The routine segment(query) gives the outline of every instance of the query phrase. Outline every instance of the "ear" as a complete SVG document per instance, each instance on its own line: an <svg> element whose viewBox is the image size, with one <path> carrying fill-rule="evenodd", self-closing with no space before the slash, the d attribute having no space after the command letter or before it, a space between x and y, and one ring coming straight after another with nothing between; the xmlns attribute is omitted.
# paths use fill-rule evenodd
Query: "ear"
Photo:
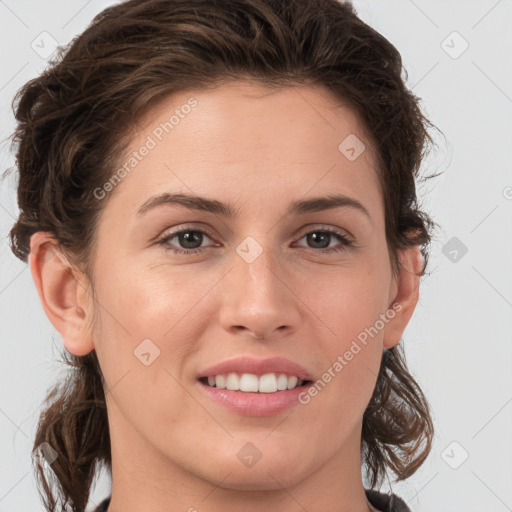
<svg viewBox="0 0 512 512"><path fill-rule="evenodd" d="M419 298L419 284L423 261L419 245L415 245L399 251L400 267L398 274L394 279L391 293L390 294L389 309L395 311L395 316L385 326L383 344L386 349L396 346L400 341L404 331L414 311Z"/></svg>
<svg viewBox="0 0 512 512"><path fill-rule="evenodd" d="M93 339L88 326L92 312L92 301L87 287L88 283L84 274L80 272L69 263L52 234L44 232L37 232L31 236L30 245L29 264L34 282L40 299L45 312L52 324L62 337L66 351L78 356L86 355L94 349Z"/></svg>

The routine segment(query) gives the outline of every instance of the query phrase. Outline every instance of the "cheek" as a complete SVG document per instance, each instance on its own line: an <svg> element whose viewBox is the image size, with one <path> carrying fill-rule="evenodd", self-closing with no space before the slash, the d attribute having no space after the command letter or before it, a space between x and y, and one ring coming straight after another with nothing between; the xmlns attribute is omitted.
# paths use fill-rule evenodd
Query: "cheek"
<svg viewBox="0 0 512 512"><path fill-rule="evenodd" d="M136 266L130 271L129 265L124 265L121 273L113 274L106 285L98 287L104 309L104 315L108 313L106 320L115 329L121 329L125 335L152 337L160 338L180 320L193 306L204 293L204 287L208 285L208 278L199 280L189 273L169 268L165 270L164 265L159 269L147 269Z"/></svg>
<svg viewBox="0 0 512 512"><path fill-rule="evenodd" d="M336 349L340 349L376 323L382 313L386 312L388 292L387 279L381 268L377 267L372 268L360 266L350 268L344 267L328 274L312 276L301 285L301 295L306 303L314 312L320 326L326 333L326 339L338 340L333 345Z"/></svg>
<svg viewBox="0 0 512 512"><path fill-rule="evenodd" d="M192 297L197 303L198 291L190 286L185 294L176 293L179 283L157 277L149 271L132 272L124 265L122 274L111 272L108 281L98 277L97 295L100 306L97 336L98 356L108 389L112 388L110 399L115 402L114 410L119 409L135 426L141 421L140 412L163 421L169 426L185 421L186 413L195 404L191 404L179 383L183 380L183 363L193 346L188 340L198 339L194 334L196 326L185 321L189 318L186 314L193 305ZM154 390L158 390L158 400L154 394Z"/></svg>
<svg viewBox="0 0 512 512"><path fill-rule="evenodd" d="M108 383L115 383L125 375L127 371L131 371L133 376L144 366L144 362L155 361L151 366L164 365L177 373L176 378L181 378L182 361L194 348L194 341L200 338L200 332L204 327L204 320L201 315L207 302L198 305L199 300L219 279L215 276L205 276L201 280L195 279L191 272L185 272L179 269L171 269L163 265L158 268L141 268L141 264L131 269L128 264L117 266L113 272L107 272L108 267L105 263L97 274L96 293L97 297L98 315L95 344ZM148 372L136 378L147 379L147 384L154 385L155 372Z"/></svg>
<svg viewBox="0 0 512 512"><path fill-rule="evenodd" d="M386 282L384 275L375 275L383 270L377 267L374 271L348 270L317 284L317 288L309 288L307 295L307 303L316 305L318 324L326 334L320 337L323 355L323 372L318 385L319 392L327 399L327 394L322 391L324 386L330 388L329 398L339 410L351 415L359 408L357 412L362 414L373 392L382 356L382 341L386 323L381 320L381 315L386 313L388 289L381 283Z"/></svg>
<svg viewBox="0 0 512 512"><path fill-rule="evenodd" d="M319 418L329 416L326 427L331 430L332 439L342 440L355 426L362 417L374 391L382 357L382 345L377 336L371 340L363 342L355 337L346 336L342 339L338 339L336 345L330 345L326 350L329 355L321 373L311 387L301 396L301 402L306 407L311 407L311 416Z"/></svg>

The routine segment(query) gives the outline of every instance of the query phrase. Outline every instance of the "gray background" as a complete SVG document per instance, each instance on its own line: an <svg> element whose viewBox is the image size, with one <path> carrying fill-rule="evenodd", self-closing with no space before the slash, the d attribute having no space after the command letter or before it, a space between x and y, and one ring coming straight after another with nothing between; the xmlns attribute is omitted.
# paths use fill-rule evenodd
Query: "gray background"
<svg viewBox="0 0 512 512"><path fill-rule="evenodd" d="M408 76L408 85L421 98L425 112L447 137L438 139L439 149L425 161L424 173L443 172L441 176L418 187L422 205L442 227L436 234L429 266L430 274L423 279L419 304L404 337L408 362L432 406L436 430L434 448L422 468L407 481L393 485L393 491L405 499L413 511L512 511L512 169L512 67L510 55L512 48L512 4L511 0L449 1L392 0L384 1L353 1L362 19L386 36L400 50ZM0 512L43 511L32 474L30 455L40 404L49 386L62 375L64 367L56 362L60 339L43 312L27 265L15 259L8 246L7 234L17 215L14 174L3 181L0 198L0 296L2 357L0 361ZM94 15L113 2L101 1L28 1L0 0L1 46L0 91L0 140L7 138L15 126L10 104L16 89L45 68L47 54L56 43L65 44L84 29ZM103 474L91 498L91 509L109 492L109 481ZM1 171L14 164L7 141L0 146Z"/></svg>

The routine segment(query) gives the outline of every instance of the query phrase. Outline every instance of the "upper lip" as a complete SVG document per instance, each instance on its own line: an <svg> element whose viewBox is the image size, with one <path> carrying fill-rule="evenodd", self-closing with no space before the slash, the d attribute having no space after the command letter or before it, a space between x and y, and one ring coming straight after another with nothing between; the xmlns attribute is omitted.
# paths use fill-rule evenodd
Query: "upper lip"
<svg viewBox="0 0 512 512"><path fill-rule="evenodd" d="M281 357L275 357L263 359L259 359L250 357L239 357L227 360L209 367L201 372L197 379L233 372L241 374L244 373L250 373L260 376L267 373L283 373L289 375L294 375L304 380L313 380L311 374L302 366L288 359Z"/></svg>

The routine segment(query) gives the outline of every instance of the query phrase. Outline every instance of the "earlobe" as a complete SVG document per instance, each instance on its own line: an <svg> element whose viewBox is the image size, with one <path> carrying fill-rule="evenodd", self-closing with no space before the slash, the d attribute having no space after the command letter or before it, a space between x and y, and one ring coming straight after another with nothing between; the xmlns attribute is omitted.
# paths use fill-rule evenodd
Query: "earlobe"
<svg viewBox="0 0 512 512"><path fill-rule="evenodd" d="M83 274L74 269L60 249L58 243L51 233L38 232L31 236L30 247L29 264L35 285L44 310L55 329L60 333L67 351L78 356L86 355L94 349L93 339L88 326L88 317L91 313L91 304L82 288L86 286Z"/></svg>
<svg viewBox="0 0 512 512"><path fill-rule="evenodd" d="M404 249L399 252L400 264L400 269L397 276L395 285L396 293L391 299L390 303L395 314L385 327L383 342L383 346L387 349L396 346L400 341L404 331L412 316L419 298L419 283L423 262L420 247L416 245Z"/></svg>

